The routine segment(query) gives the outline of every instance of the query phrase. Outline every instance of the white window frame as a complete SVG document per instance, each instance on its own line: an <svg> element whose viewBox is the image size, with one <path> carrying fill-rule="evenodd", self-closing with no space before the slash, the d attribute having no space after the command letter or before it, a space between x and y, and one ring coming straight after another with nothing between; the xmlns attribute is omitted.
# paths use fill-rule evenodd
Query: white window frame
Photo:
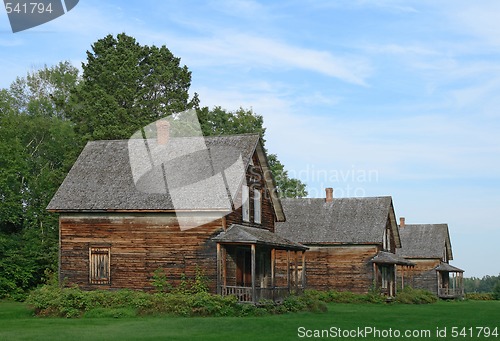
<svg viewBox="0 0 500 341"><path fill-rule="evenodd" d="M250 222L250 210L249 191L249 187L243 184L242 189L242 220L245 222Z"/></svg>
<svg viewBox="0 0 500 341"><path fill-rule="evenodd" d="M110 247L92 246L89 249L89 280L90 284L106 285L111 283L110 272L110 256L111 252Z"/></svg>
<svg viewBox="0 0 500 341"><path fill-rule="evenodd" d="M254 189L253 193L254 197L253 199L254 205L254 222L258 224L261 224L262 220L262 194L260 189Z"/></svg>

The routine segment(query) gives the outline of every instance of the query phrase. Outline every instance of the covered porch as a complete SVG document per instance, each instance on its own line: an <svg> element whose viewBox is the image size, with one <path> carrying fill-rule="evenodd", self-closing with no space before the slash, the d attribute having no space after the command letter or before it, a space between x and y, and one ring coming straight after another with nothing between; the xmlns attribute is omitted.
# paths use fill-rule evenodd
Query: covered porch
<svg viewBox="0 0 500 341"><path fill-rule="evenodd" d="M237 297L240 302L258 303L262 299L280 301L292 293L301 293L305 286L305 252L307 248L300 244L289 241L276 235L268 230L234 224L213 239L217 244L217 293L224 296L233 295Z"/></svg>
<svg viewBox="0 0 500 341"><path fill-rule="evenodd" d="M411 271L415 264L390 252L384 251L379 251L376 256L372 258L374 278L374 287L379 289L382 294L388 297L394 297L397 291L398 277L398 265L399 267L399 273L401 288L403 289L405 285L405 278L408 278Z"/></svg>
<svg viewBox="0 0 500 341"><path fill-rule="evenodd" d="M438 298L449 299L460 298L464 296L463 275L464 270L458 268L451 265L447 263L441 262L439 266L436 267L437 274Z"/></svg>

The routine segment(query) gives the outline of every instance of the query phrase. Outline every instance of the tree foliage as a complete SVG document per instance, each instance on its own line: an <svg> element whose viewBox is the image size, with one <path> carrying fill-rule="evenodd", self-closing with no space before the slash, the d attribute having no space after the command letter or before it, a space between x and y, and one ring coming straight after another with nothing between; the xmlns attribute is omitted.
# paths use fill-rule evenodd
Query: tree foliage
<svg viewBox="0 0 500 341"><path fill-rule="evenodd" d="M64 119L61 109L56 103L55 98L67 98L68 92L51 91L49 83L43 84L44 80L52 79L56 76L64 76L60 69L47 67L37 72L29 73L27 78L18 78L8 90L4 89L0 92L0 280L0 297L8 294L15 297L32 287L42 282L46 269L55 269L57 263L58 227L57 217L47 212L45 208L73 163L81 149L81 140L74 132L72 123ZM69 73L74 71L68 68Z"/></svg>
<svg viewBox="0 0 500 341"><path fill-rule="evenodd" d="M18 77L11 85L9 91L11 98L11 107L17 112L32 115L38 115L65 118L71 91L75 88L78 80L78 69L66 61L51 67L46 66L39 70L29 72L26 77Z"/></svg>
<svg viewBox="0 0 500 341"><path fill-rule="evenodd" d="M109 35L99 40L92 45L92 51L87 51L87 62L82 64L83 72L83 78L78 87L72 92L70 116L80 134L86 135L88 139L114 139L127 138L140 128L162 117L167 116L174 112L180 112L192 106L197 104L197 96L190 102L188 92L191 81L191 73L186 66L180 66L180 58L175 57L165 46L160 47L152 46L142 46L133 38L123 33L116 36Z"/></svg>
<svg viewBox="0 0 500 341"><path fill-rule="evenodd" d="M467 293L490 293L494 292L496 286L500 287L500 276L492 276L488 275L481 278L475 277L468 278L464 278L464 288Z"/></svg>

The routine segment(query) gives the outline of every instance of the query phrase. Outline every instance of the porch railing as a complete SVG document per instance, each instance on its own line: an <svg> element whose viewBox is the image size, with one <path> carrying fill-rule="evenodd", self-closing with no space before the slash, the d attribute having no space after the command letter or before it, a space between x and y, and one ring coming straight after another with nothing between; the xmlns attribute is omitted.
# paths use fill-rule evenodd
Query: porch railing
<svg viewBox="0 0 500 341"><path fill-rule="evenodd" d="M464 296L464 289L462 288L439 288L438 291L438 296L442 298L451 298L460 297Z"/></svg>
<svg viewBox="0 0 500 341"><path fill-rule="evenodd" d="M236 296L239 302L250 302L257 303L261 300L264 299L276 301L281 301L291 294L289 292L294 292L301 293L303 289L301 288L296 289L295 287L291 288L285 287L263 288L255 288L255 297L252 296L252 287L230 286L221 286L221 292L222 296L232 295Z"/></svg>

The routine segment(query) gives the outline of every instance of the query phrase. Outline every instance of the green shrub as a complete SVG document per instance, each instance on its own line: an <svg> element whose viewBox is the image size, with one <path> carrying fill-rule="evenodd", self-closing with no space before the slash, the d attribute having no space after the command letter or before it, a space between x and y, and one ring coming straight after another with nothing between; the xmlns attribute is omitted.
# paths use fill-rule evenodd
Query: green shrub
<svg viewBox="0 0 500 341"><path fill-rule="evenodd" d="M307 311L326 312L326 304L310 295L298 296L289 296L281 305L265 299L257 305L249 304L240 304L235 296L228 296L224 297L204 292L194 293L190 292L186 293L173 292L169 293L161 292L150 293L129 290L107 291L103 290L83 291L75 287L69 288L62 288L52 285L46 285L31 292L26 302L32 307L38 316L54 316L71 318L78 317L120 317L152 315L193 316L260 316L272 314L281 314L290 312Z"/></svg>
<svg viewBox="0 0 500 341"><path fill-rule="evenodd" d="M466 293L465 298L469 300L487 301L494 300L494 294L492 293Z"/></svg>
<svg viewBox="0 0 500 341"><path fill-rule="evenodd" d="M398 292L396 296L394 301L398 303L407 304L424 304L435 303L438 299L435 294L427 290L419 289L415 289L408 286L403 289L402 291Z"/></svg>
<svg viewBox="0 0 500 341"><path fill-rule="evenodd" d="M162 268L157 268L153 273L151 282L157 292L169 292L173 290L172 286L169 282L164 269Z"/></svg>
<svg viewBox="0 0 500 341"><path fill-rule="evenodd" d="M500 281L497 281L497 282L493 288L493 295L492 295L495 300L500 300Z"/></svg>
<svg viewBox="0 0 500 341"><path fill-rule="evenodd" d="M379 293L373 290L366 294L361 294L349 292L340 292L333 290L324 291L314 290L306 290L304 296L313 299L323 302L328 303L381 303L385 302L385 297Z"/></svg>

